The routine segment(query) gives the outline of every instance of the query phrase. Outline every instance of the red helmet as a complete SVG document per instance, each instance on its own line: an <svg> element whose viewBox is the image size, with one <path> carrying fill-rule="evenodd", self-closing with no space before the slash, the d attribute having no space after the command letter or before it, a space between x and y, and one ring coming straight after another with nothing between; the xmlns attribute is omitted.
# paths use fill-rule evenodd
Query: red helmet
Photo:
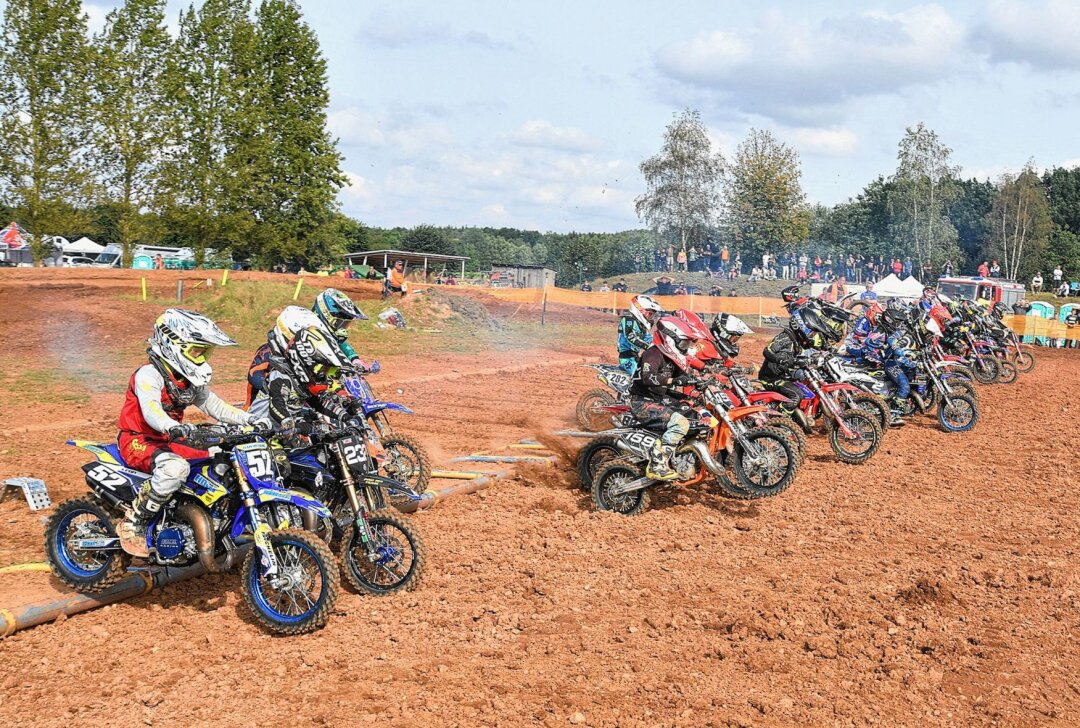
<svg viewBox="0 0 1080 728"><path fill-rule="evenodd" d="M653 344L670 360L681 370L685 371L689 368L701 368L701 362L692 356L691 351L696 337L690 326L681 319L675 316L664 316L657 321L653 335Z"/></svg>
<svg viewBox="0 0 1080 728"><path fill-rule="evenodd" d="M673 315L686 324L695 339L704 340L708 340L712 339L712 335L705 323L696 313L683 309L677 309Z"/></svg>
<svg viewBox="0 0 1080 728"><path fill-rule="evenodd" d="M865 314L870 323L876 326L878 323L878 318L884 310L883 306L879 303L874 303L866 308Z"/></svg>
<svg viewBox="0 0 1080 728"><path fill-rule="evenodd" d="M688 361L693 368L703 368L706 361L722 358L712 331L708 328L704 322L696 313L683 309L677 309L674 314L689 328L694 339L695 349L694 354L688 357Z"/></svg>

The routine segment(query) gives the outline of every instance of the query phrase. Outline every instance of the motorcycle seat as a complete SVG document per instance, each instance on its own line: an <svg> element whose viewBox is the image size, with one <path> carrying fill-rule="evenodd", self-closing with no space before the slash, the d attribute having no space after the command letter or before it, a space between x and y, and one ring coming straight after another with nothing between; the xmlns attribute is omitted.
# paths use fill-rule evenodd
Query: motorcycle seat
<svg viewBox="0 0 1080 728"><path fill-rule="evenodd" d="M655 432L663 432L667 429L667 424L665 420L661 418L650 418L643 421L639 421L635 423L635 427Z"/></svg>

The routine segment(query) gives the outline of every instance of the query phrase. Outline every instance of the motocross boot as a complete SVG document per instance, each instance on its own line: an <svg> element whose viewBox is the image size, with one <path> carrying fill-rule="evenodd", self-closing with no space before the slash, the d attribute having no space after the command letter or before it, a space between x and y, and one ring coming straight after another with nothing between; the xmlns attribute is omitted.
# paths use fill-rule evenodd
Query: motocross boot
<svg viewBox="0 0 1080 728"><path fill-rule="evenodd" d="M130 555L141 558L147 558L149 554L146 531L149 521L160 510L161 504L153 498L153 492L148 488L143 488L138 494L132 504L126 516L117 526L116 530L120 543L121 548Z"/></svg>
<svg viewBox="0 0 1080 728"><path fill-rule="evenodd" d="M901 412L902 401L895 398L891 401L889 427L901 427L905 425L906 421L902 419Z"/></svg>
<svg viewBox="0 0 1080 728"><path fill-rule="evenodd" d="M678 479L678 473L672 468L670 463L671 457L674 453L674 447L658 442L651 450L649 463L646 468L646 477L654 480L667 481L672 481Z"/></svg>

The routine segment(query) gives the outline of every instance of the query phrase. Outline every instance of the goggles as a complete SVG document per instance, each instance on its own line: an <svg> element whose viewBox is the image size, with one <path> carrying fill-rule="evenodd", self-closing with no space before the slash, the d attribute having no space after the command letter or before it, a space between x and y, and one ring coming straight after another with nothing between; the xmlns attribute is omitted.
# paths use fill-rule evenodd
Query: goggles
<svg viewBox="0 0 1080 728"><path fill-rule="evenodd" d="M184 347L183 354L187 359L197 365L204 364L214 351L215 347L211 345L204 345L192 344Z"/></svg>

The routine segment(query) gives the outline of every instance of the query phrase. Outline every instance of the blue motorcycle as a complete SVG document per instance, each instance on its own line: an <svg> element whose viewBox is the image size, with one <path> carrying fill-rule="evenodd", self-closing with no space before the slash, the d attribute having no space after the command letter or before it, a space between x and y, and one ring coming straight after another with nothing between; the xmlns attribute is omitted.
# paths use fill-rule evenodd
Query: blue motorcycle
<svg viewBox="0 0 1080 728"><path fill-rule="evenodd" d="M265 433L208 425L183 442L188 446L208 450L208 457L191 461L190 476L171 501L164 505L147 527L148 564L159 566L186 566L201 563L207 572L218 573L230 570L242 544L252 544L242 566L241 590L257 621L273 632L290 635L308 632L325 626L338 595L339 573L327 544L300 525L312 527L332 513L307 494L285 489ZM125 577L132 558L120 548L113 523L125 517L130 505L151 475L127 467L116 445L73 440L67 442L95 454L96 459L82 467L90 494L58 505L45 529L45 552L53 572L64 583L82 593L99 593Z"/></svg>
<svg viewBox="0 0 1080 728"><path fill-rule="evenodd" d="M352 425L331 429L303 424L309 435L309 444L288 451L289 480L296 488L305 490L327 506L333 517L322 523L324 537L329 543L337 539L342 569L348 582L358 591L376 596L418 588L426 561L426 550L420 535L410 521L388 505L388 499L399 503L420 501L421 497L401 482L378 475L379 465L369 446L369 425L357 419Z"/></svg>
<svg viewBox="0 0 1080 728"><path fill-rule="evenodd" d="M342 383L351 398L359 404L364 418L370 424L368 439L375 438L374 447L385 451L387 456L382 465L382 471L390 478L405 484L418 493L426 490L431 476L431 464L429 456L423 446L411 436L396 433L392 430L386 412L391 411L412 415L414 411L403 405L379 400L364 377L357 373L344 377ZM372 372L378 372L378 361L372 364ZM391 492L391 499L398 502L395 493Z"/></svg>

